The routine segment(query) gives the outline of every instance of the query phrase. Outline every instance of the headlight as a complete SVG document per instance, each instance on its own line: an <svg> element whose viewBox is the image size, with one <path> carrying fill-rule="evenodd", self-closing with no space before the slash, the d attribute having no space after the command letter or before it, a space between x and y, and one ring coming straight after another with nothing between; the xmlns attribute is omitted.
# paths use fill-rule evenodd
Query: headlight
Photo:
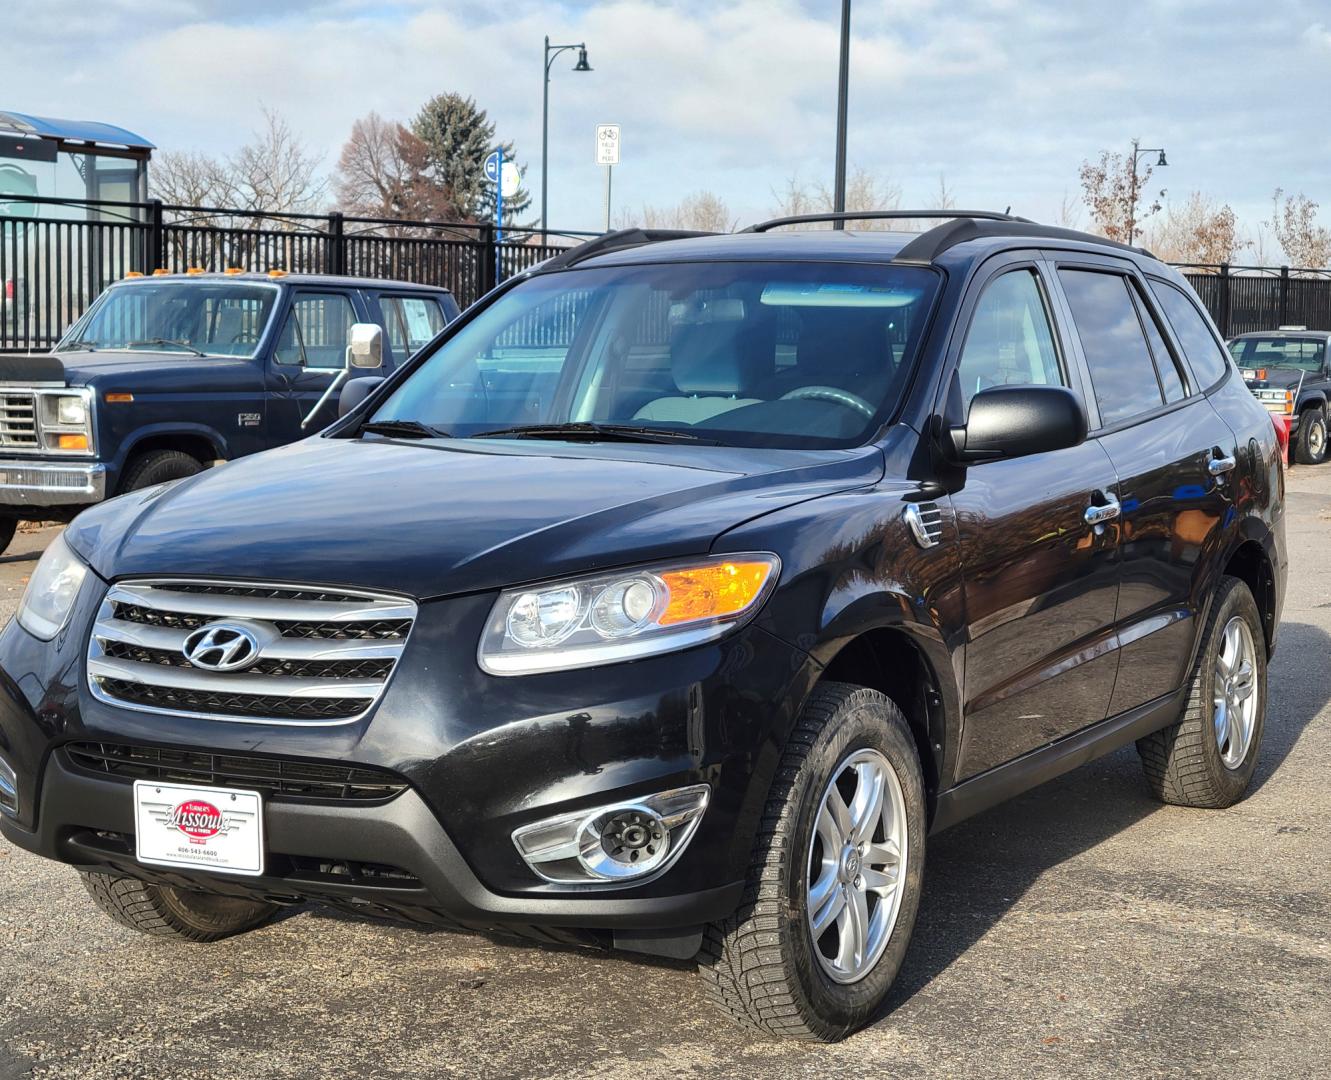
<svg viewBox="0 0 1331 1080"><path fill-rule="evenodd" d="M481 668L492 675L516 675L594 666L671 651L714 640L751 618L776 582L781 564L775 554L757 553L703 558L577 578L526 589L505 590L497 600L480 643L478 657Z"/></svg>
<svg viewBox="0 0 1331 1080"><path fill-rule="evenodd" d="M61 536L57 536L42 556L32 574L17 613L18 622L31 634L43 640L49 640L55 637L67 621L87 572L87 567L72 552Z"/></svg>
<svg viewBox="0 0 1331 1080"><path fill-rule="evenodd" d="M75 451L88 452L92 450L90 397L88 391L44 391L39 394L39 421L45 448L49 450Z"/></svg>
<svg viewBox="0 0 1331 1080"><path fill-rule="evenodd" d="M57 421L59 425L81 427L86 424L87 414L86 404L82 397L61 396L57 399Z"/></svg>

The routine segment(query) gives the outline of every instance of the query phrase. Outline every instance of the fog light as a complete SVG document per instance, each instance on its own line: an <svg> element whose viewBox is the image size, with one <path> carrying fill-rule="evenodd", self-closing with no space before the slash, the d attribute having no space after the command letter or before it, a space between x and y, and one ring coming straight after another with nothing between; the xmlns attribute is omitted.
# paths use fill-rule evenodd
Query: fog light
<svg viewBox="0 0 1331 1080"><path fill-rule="evenodd" d="M17 814L18 807L17 778L15 771L4 757L0 755L0 810L13 816Z"/></svg>
<svg viewBox="0 0 1331 1080"><path fill-rule="evenodd" d="M664 871L678 858L692 837L707 806L710 788L703 784L663 792L637 800L564 815L525 826L515 831L512 838L520 854L535 873L550 882L592 884L637 881Z"/></svg>

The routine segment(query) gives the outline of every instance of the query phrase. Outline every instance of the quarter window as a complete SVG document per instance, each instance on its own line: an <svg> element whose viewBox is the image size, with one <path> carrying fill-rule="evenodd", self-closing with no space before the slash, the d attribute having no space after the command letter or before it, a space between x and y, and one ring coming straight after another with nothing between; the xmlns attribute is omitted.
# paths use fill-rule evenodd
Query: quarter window
<svg viewBox="0 0 1331 1080"><path fill-rule="evenodd" d="M1108 426L1160 407L1164 400L1157 374L1126 279L1120 274L1077 270L1059 270L1060 276L1086 360L1102 423Z"/></svg>
<svg viewBox="0 0 1331 1080"><path fill-rule="evenodd" d="M1187 396L1183 380L1156 321L1136 287L1131 289L1137 309L1139 318L1144 329L1155 362L1165 401L1169 403L1180 400Z"/></svg>
<svg viewBox="0 0 1331 1080"><path fill-rule="evenodd" d="M1151 288L1161 305L1195 377L1196 383L1200 388L1210 388L1223 377L1228 367L1228 359L1204 318L1193 303L1181 289L1162 281L1151 279Z"/></svg>
<svg viewBox="0 0 1331 1080"><path fill-rule="evenodd" d="M301 293L296 296L275 350L275 361L282 364L302 365L313 368L344 368L350 327L357 321L348 295L340 293Z"/></svg>
<svg viewBox="0 0 1331 1080"><path fill-rule="evenodd" d="M1038 280L1032 270L1018 270L1005 273L987 285L976 306L958 364L958 373L964 402L967 408L975 393L988 387L1012 384L1066 385L1059 363L1047 309Z"/></svg>

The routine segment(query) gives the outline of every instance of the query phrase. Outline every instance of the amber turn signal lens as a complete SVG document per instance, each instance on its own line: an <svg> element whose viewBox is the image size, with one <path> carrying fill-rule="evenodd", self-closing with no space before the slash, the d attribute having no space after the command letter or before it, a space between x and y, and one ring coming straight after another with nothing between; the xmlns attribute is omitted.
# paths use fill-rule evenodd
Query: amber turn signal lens
<svg viewBox="0 0 1331 1080"><path fill-rule="evenodd" d="M107 392L104 396L104 400L108 403L131 403L134 399L132 393L124 392Z"/></svg>
<svg viewBox="0 0 1331 1080"><path fill-rule="evenodd" d="M668 603L658 621L658 625L670 625L707 619L723 618L743 612L761 593L773 569L768 562L736 562L726 561L699 567L662 573L660 577L669 591Z"/></svg>
<svg viewBox="0 0 1331 1080"><path fill-rule="evenodd" d="M86 435L80 434L62 434L58 436L58 448L62 450L88 450L88 439Z"/></svg>

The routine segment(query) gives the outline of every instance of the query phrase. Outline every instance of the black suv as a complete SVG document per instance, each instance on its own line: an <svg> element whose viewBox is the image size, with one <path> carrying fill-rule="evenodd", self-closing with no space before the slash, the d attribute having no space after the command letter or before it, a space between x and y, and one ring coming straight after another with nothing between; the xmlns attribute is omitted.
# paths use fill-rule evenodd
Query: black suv
<svg viewBox="0 0 1331 1080"><path fill-rule="evenodd" d="M1182 277L1142 251L998 214L947 212L954 220L920 233L776 229L805 222L790 218L733 235L610 234L503 285L389 379L348 384L340 421L318 436L89 509L47 550L0 645L0 828L14 844L77 867L94 898L115 919L149 933L205 941L260 925L278 905L313 900L421 921L696 959L713 1000L731 1017L770 1033L833 1040L874 1017L903 959L919 904L927 835L1099 755L1136 741L1151 790L1169 803L1220 808L1240 799L1256 767L1286 570L1282 473L1274 432Z"/></svg>

